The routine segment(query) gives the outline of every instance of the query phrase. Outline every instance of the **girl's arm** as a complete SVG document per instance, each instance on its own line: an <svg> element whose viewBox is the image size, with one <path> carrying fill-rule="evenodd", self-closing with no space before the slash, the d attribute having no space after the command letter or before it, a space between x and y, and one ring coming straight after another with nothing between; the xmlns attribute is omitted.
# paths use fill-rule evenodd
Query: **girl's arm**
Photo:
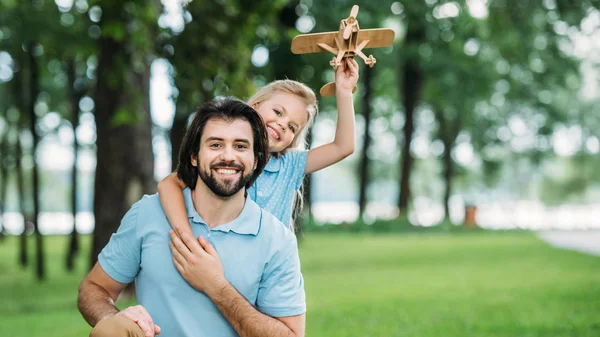
<svg viewBox="0 0 600 337"><path fill-rule="evenodd" d="M354 59L347 59L337 69L335 74L336 90L336 98L338 109L338 118L335 137L332 143L326 144L312 149L308 152L306 165L304 173L308 174L319 170L334 164L340 161L354 152L355 148L355 136L354 109L352 92L358 80L358 65Z"/></svg>
<svg viewBox="0 0 600 337"><path fill-rule="evenodd" d="M184 183L178 179L176 172L173 172L158 183L158 192L160 201L163 209L171 226L177 233L181 233L183 231L187 232L193 236L194 235L191 229L186 210L184 197L182 191L186 187Z"/></svg>

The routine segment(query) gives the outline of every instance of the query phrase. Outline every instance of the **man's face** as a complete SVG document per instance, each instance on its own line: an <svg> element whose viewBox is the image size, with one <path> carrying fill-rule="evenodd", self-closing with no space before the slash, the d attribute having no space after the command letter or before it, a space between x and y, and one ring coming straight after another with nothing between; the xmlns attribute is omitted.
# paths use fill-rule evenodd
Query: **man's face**
<svg viewBox="0 0 600 337"><path fill-rule="evenodd" d="M198 167L200 179L212 192L221 197L229 197L240 191L251 178L256 167L256 162L253 150L253 134L249 121L238 119L230 122L218 119L210 119L205 126L201 138L198 159L192 157L192 164Z"/></svg>

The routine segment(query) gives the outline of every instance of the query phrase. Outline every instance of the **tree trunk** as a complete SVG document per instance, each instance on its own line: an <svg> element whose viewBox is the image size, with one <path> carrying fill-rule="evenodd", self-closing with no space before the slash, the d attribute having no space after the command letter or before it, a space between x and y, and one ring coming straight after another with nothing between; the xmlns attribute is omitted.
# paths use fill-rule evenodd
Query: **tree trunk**
<svg viewBox="0 0 600 337"><path fill-rule="evenodd" d="M16 58L17 70L14 77L12 85L13 90L12 95L16 100L15 102L20 113L19 119L16 123L15 156L15 168L17 180L18 198L18 211L22 214L23 220L23 230L19 239L19 259L20 265L24 268L28 266L29 262L27 239L27 212L25 201L25 183L22 162L23 152L19 133L23 124L25 124L22 120L26 120L25 115L27 109L24 82L25 74L24 69L26 61L24 53L17 53Z"/></svg>
<svg viewBox="0 0 600 337"><path fill-rule="evenodd" d="M36 151L39 140L39 136L36 131L37 117L34 109L39 91L39 70L36 58L34 54L35 42L31 41L28 45L29 66L30 76L29 89L28 112L30 119L30 128L33 139L32 153L33 157L32 180L33 178L33 198L34 210L32 219L35 233L36 251L36 277L41 281L45 280L45 268L44 257L43 238L39 230L38 216L40 211L39 194L39 180L38 167L36 157Z"/></svg>
<svg viewBox="0 0 600 337"><path fill-rule="evenodd" d="M138 180L141 186L141 190L135 195L133 195L133 199L128 201L127 207L130 206L145 194L152 194L156 192L157 184L154 178L154 155L152 145L152 131L153 125L151 116L150 97L150 89L151 67L152 61L148 58L143 71L132 73L134 88L140 90L140 96L142 100L140 115L140 121L134 125L135 133L135 161L138 165L137 169L133 170L133 174Z"/></svg>
<svg viewBox="0 0 600 337"><path fill-rule="evenodd" d="M443 175L445 187L444 190L444 197L443 201L444 207L444 218L449 219L450 212L449 209L449 201L452 191L452 180L454 176L455 170L454 162L451 155L458 135L461 127L461 121L459 116L452 118L447 117L439 108L435 108L435 115L438 120L439 126L439 135L444 145L444 150L442 158L443 166Z"/></svg>
<svg viewBox="0 0 600 337"><path fill-rule="evenodd" d="M10 148L9 143L9 134L10 126L3 134L1 140L0 147L2 155L0 158L0 180L2 184L0 187L0 221L2 224L2 228L0 231L0 240L4 240L6 231L4 217L6 206L8 186L8 176L7 165L8 157L13 157L9 154Z"/></svg>
<svg viewBox="0 0 600 337"><path fill-rule="evenodd" d="M95 179L94 202L95 227L90 258L90 269L97 261L98 255L118 227L122 218L133 202L137 201L144 192L149 193L155 191L156 185L154 181L151 120L149 108L149 85L151 60L147 57L142 60L144 68L137 73L132 64L134 55L130 54L131 48L125 39L118 41L109 36L103 36L99 41L98 79L94 95L97 132L97 163ZM123 20L119 3L103 9L103 19ZM126 113L127 121L114 122L116 117L123 118Z"/></svg>
<svg viewBox="0 0 600 337"><path fill-rule="evenodd" d="M368 155L368 151L372 140L370 136L371 112L372 90L372 86L373 68L369 67L365 67L363 72L364 94L362 107L362 111L364 120L364 128L362 150L359 166L359 219L363 219L362 218L366 209L369 180L369 169L370 163Z"/></svg>
<svg viewBox="0 0 600 337"><path fill-rule="evenodd" d="M172 128L170 133L170 137L172 152L171 156L172 160L172 171L175 171L177 167L179 159L179 150L186 130L187 116L178 116L176 115L174 119Z"/></svg>
<svg viewBox="0 0 600 337"><path fill-rule="evenodd" d="M71 122L73 130L74 139L73 140L73 163L71 179L71 194L72 196L71 203L73 218L73 227L70 238L66 259L66 267L67 271L74 271L74 261L79 251L79 244L78 235L76 227L77 205L78 196L77 192L78 188L77 170L78 152L79 146L76 133L76 129L79 123L79 102L83 96L84 92L77 82L76 67L76 61L72 59L67 62L67 72L70 86L71 110Z"/></svg>
<svg viewBox="0 0 600 337"><path fill-rule="evenodd" d="M20 140L19 135L17 135L16 144L16 169L18 189L19 211L23 217L23 231L20 236L19 245L19 260L22 267L28 267L28 258L27 235L28 230L27 225L26 216L27 218L27 212L25 208L25 188L23 171L21 162L22 158L22 148Z"/></svg>
<svg viewBox="0 0 600 337"><path fill-rule="evenodd" d="M290 45L291 42L289 38L288 30L294 27L298 17L296 10L296 6L298 5L298 1L290 1L289 3L282 7L278 14L278 33L281 39L277 48L270 53L270 57L272 60L273 68L273 80L279 80L288 79L297 80L298 78L299 70L298 63L288 61L298 57L291 52Z"/></svg>
<svg viewBox="0 0 600 337"><path fill-rule="evenodd" d="M403 72L401 76L402 88L402 94L405 112L404 139L401 160L401 173L398 208L401 216L405 215L408 208L409 201L411 197L410 188L410 177L412 170L414 159L410 150L410 147L414 130L414 111L420 98L423 81L423 73L420 68L417 50L418 47L425 37L424 29L418 20L410 20L405 41L405 48L414 48L413 52L409 53L403 67Z"/></svg>
<svg viewBox="0 0 600 337"><path fill-rule="evenodd" d="M449 209L449 201L451 194L452 183L452 179L454 175L454 168L453 161L451 155L452 149L454 144L453 140L446 139L442 139L444 144L443 161L443 175L445 184L444 197L443 201L444 205L444 218L448 219L450 214Z"/></svg>
<svg viewBox="0 0 600 337"><path fill-rule="evenodd" d="M104 103L95 105L97 141L97 164L95 174L94 205L95 227L93 235L90 259L90 268L95 265L98 255L109 239L111 234L115 232L121 219L126 211L123 207L122 201L129 175L125 166L130 160L128 156L130 146L124 146L120 144L131 144L131 127L122 125L113 127L111 122L121 102L121 94L124 89L124 82L121 74L116 81L110 76L115 77L120 69L116 66L121 62L119 55L125 53L125 45L109 37L101 37L99 41L99 58L97 70L98 77L93 101Z"/></svg>

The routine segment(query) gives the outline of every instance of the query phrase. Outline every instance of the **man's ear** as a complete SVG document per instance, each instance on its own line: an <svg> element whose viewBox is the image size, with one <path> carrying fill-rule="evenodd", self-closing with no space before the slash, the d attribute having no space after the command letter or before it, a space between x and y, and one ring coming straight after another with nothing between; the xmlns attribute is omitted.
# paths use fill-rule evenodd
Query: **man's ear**
<svg viewBox="0 0 600 337"><path fill-rule="evenodd" d="M192 154L191 156L191 160L192 166L197 167L197 154Z"/></svg>

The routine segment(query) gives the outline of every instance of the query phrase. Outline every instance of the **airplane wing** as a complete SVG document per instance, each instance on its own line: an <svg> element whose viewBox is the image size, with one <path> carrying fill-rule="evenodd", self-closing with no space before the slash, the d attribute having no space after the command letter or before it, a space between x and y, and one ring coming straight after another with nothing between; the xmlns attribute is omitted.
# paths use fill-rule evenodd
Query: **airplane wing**
<svg viewBox="0 0 600 337"><path fill-rule="evenodd" d="M321 33L307 34L299 35L293 38L291 46L291 51L295 54L304 54L309 53L326 52L316 44L320 43L324 43L330 46L335 48L335 38L339 32L327 32L325 33Z"/></svg>
<svg viewBox="0 0 600 337"><path fill-rule="evenodd" d="M294 54L301 54L322 52L326 52L316 44L320 43L324 43L332 47L336 48L335 39L339 32L327 32L325 33L304 34L296 36L292 41L291 49ZM357 45L363 40L367 40L371 41L364 47L364 49L385 47L391 45L394 39L394 30L387 28L381 29L359 29Z"/></svg>
<svg viewBox="0 0 600 337"><path fill-rule="evenodd" d="M357 45L360 45L361 42L365 40L369 40L369 43L362 49L378 48L385 47L393 44L394 36L395 35L393 30L388 28L384 28L382 29L364 29L359 30L358 34L358 38Z"/></svg>

